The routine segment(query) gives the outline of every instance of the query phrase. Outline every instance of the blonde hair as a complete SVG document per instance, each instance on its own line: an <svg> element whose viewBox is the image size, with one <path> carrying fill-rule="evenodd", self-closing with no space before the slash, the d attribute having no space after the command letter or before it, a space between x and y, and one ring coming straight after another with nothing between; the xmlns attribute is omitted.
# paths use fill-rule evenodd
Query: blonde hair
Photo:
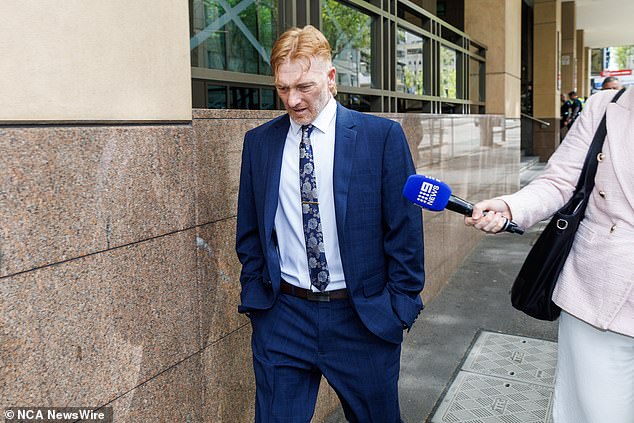
<svg viewBox="0 0 634 423"><path fill-rule="evenodd" d="M277 40L273 46L270 60L270 64L274 75L276 75L279 66L287 61L300 61L308 69L312 58L320 58L328 64L332 66L332 51L329 42L321 32L310 24L302 28L293 27L284 32ZM329 88L334 97L337 92L336 85L332 84Z"/></svg>

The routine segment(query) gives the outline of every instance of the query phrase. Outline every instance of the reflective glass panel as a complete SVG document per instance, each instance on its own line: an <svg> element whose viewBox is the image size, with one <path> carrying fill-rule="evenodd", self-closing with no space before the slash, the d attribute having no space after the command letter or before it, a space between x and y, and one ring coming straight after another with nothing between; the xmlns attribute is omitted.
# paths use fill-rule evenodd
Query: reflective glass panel
<svg viewBox="0 0 634 423"><path fill-rule="evenodd" d="M366 14L334 0L324 0L322 8L322 30L331 45L333 56L333 63L337 70L337 84L346 86L359 87L372 87L371 68L371 48L372 44L371 29L373 18Z"/></svg>
<svg viewBox="0 0 634 423"><path fill-rule="evenodd" d="M276 91L269 89L261 89L261 105L260 109L263 110L271 110L275 109L275 97L274 92Z"/></svg>
<svg viewBox="0 0 634 423"><path fill-rule="evenodd" d="M396 65L397 85L397 91L420 95L424 94L423 83L423 46L424 40L422 37L399 28L397 32L397 61Z"/></svg>
<svg viewBox="0 0 634 423"><path fill-rule="evenodd" d="M363 95L339 93L337 96L337 100L343 105L350 109L363 112L369 112L374 109L372 107L373 102L377 101L377 97Z"/></svg>
<svg viewBox="0 0 634 423"><path fill-rule="evenodd" d="M600 73L603 69L603 49L592 49L591 52L591 74L595 75L596 74L600 74Z"/></svg>
<svg viewBox="0 0 634 423"><path fill-rule="evenodd" d="M191 4L192 12L192 32L190 41L191 57L191 66L256 74L270 75L271 71L269 62L270 54L273 43L277 37L278 0L193 0Z"/></svg>
<svg viewBox="0 0 634 423"><path fill-rule="evenodd" d="M222 85L206 84L207 96L207 108L226 109L275 110L275 92L273 89L241 86L226 86Z"/></svg>
<svg viewBox="0 0 634 423"><path fill-rule="evenodd" d="M474 101L481 101L480 82L481 84L481 70L479 61L471 58L469 60L469 100Z"/></svg>
<svg viewBox="0 0 634 423"><path fill-rule="evenodd" d="M259 109L259 88L239 87L230 87L230 100L231 98L230 108L235 109Z"/></svg>
<svg viewBox="0 0 634 423"><path fill-rule="evenodd" d="M412 112L420 113L424 112L424 101L405 99L398 99L398 112L401 113L414 113Z"/></svg>
<svg viewBox="0 0 634 423"><path fill-rule="evenodd" d="M441 45L440 52L440 96L446 98L456 98L457 68L457 54L455 50Z"/></svg>
<svg viewBox="0 0 634 423"><path fill-rule="evenodd" d="M224 86L211 85L207 85L207 107L210 108L223 109L227 108L226 87Z"/></svg>
<svg viewBox="0 0 634 423"><path fill-rule="evenodd" d="M405 4L399 4L397 10L397 16L402 19L406 20L407 22L411 23L420 28L425 29L429 31L431 27L431 21L429 17L421 14L409 7ZM418 6L422 6L419 3ZM416 4L416 1L413 2Z"/></svg>

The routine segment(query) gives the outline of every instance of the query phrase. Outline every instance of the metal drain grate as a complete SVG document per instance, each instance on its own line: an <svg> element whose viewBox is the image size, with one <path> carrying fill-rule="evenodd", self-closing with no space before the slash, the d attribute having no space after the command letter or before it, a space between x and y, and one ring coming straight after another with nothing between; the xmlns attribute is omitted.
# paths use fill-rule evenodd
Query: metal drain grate
<svg viewBox="0 0 634 423"><path fill-rule="evenodd" d="M430 421L432 423L551 423L553 389L557 344L552 342L523 337L487 332L481 332L464 363Z"/></svg>
<svg viewBox="0 0 634 423"><path fill-rule="evenodd" d="M489 332L482 332L478 338L464 364L461 370L492 376L501 377L509 379L552 386L554 383L555 369L557 358L557 344L549 341Z"/></svg>

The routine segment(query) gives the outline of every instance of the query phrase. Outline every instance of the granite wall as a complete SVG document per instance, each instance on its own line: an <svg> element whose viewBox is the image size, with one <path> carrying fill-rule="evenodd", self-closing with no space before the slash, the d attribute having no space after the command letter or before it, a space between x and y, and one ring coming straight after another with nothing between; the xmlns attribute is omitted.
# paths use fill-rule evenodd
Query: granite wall
<svg viewBox="0 0 634 423"><path fill-rule="evenodd" d="M242 133L276 116L279 112L195 110L192 125L98 125L0 126L0 394L0 409L12 406L113 406L116 422L252 422L254 387L250 354L250 327L247 319L236 312L239 295L239 264L234 252L235 215ZM520 121L491 116L386 115L404 125L419 172L447 181L456 195L475 200L518 188ZM423 298L430 301L482 235L463 226L460 215L425 212L427 286ZM321 390L315 421L319 421L336 407L337 398L329 388Z"/></svg>

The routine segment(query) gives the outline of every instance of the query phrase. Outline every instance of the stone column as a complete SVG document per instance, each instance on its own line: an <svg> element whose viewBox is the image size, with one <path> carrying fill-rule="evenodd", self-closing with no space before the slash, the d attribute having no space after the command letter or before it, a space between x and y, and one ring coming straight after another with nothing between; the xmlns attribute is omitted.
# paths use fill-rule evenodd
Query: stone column
<svg viewBox="0 0 634 423"><path fill-rule="evenodd" d="M188 121L192 119L192 87L188 3L184 1L164 0L120 0L98 1L68 0L63 2L47 0L13 2L0 2L0 14L2 21L0 28L0 94L0 123L31 124L35 122Z"/></svg>
<svg viewBox="0 0 634 423"><path fill-rule="evenodd" d="M561 6L561 37L562 41L561 62L561 92L566 94L572 91L577 91L578 87L577 78L577 68L576 63L577 59L576 40L576 21L575 6L576 4L573 0L568 2L563 2Z"/></svg>
<svg viewBox="0 0 634 423"><path fill-rule="evenodd" d="M584 46L584 30L578 29L576 33L577 68L577 90L580 97L586 98L590 95L589 78L589 56L588 51L590 50Z"/></svg>
<svg viewBox="0 0 634 423"><path fill-rule="evenodd" d="M561 76L559 67L561 47L561 0L535 0L534 7L534 46L533 55L534 77L534 116L549 123L548 128L536 123L533 128L533 151L542 161L546 161L559 145L560 123L560 102Z"/></svg>
<svg viewBox="0 0 634 423"><path fill-rule="evenodd" d="M469 0L464 3L465 15L465 30L473 39L482 43L487 46L486 79L486 113L493 114L501 114L509 118L520 118L521 73L521 0Z"/></svg>

